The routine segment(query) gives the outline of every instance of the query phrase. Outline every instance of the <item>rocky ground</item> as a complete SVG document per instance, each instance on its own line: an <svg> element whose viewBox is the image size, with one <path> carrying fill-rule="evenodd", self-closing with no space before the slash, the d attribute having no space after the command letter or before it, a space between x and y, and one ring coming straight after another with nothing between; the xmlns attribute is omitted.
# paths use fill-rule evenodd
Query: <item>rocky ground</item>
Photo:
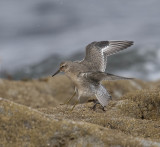
<svg viewBox="0 0 160 147"><path fill-rule="evenodd" d="M108 90L112 96L112 99L107 107L105 112L102 110L100 104L95 111L91 110L93 103L92 101L88 101L83 97L81 103L76 106L73 111L71 111L72 105L75 101L75 99L68 105L59 105L66 101L74 92L74 86L69 79L61 75L53 78L49 77L36 80L26 80L20 81L4 80L0 79L0 147L16 146L33 147L43 147L47 146L51 147L58 146L96 146L110 146L114 147L127 146L145 146L160 146L160 82L148 82L137 80L132 80L128 81L124 80L118 81L104 81L103 84Z"/></svg>

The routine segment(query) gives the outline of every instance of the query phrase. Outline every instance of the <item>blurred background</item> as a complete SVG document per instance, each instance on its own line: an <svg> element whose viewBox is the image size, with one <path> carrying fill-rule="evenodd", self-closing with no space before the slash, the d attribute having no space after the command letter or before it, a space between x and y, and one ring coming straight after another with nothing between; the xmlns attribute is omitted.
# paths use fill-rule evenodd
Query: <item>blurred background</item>
<svg viewBox="0 0 160 147"><path fill-rule="evenodd" d="M109 57L108 62L107 72L123 76L133 77L145 80L155 80L160 79L160 0L147 0L143 1L137 0L132 1L124 0L87 0L83 1L77 0L0 0L0 77L3 78L19 79L32 78L37 78L52 75L58 68L60 62L66 60L75 60L82 59L85 53L85 46L93 41L112 40L133 40L135 45L118 54Z"/></svg>

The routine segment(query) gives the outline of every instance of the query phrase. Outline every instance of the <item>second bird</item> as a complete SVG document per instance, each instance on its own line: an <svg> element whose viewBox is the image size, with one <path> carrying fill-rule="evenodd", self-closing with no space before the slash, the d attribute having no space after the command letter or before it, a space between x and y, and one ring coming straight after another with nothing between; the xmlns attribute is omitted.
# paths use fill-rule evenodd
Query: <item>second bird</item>
<svg viewBox="0 0 160 147"><path fill-rule="evenodd" d="M104 107L108 104L108 102L111 97L110 95L105 88L101 85L101 81L106 80L115 80L126 79L130 79L132 78L127 78L107 73L105 73L105 71L107 63L107 56L113 55L114 54L133 45L133 41L101 41L99 42L93 42L86 46L86 54L84 59L80 61L66 61L61 63L60 66L59 70L52 76L54 76L60 72L64 72L73 82L75 86L75 92L73 96L72 97L77 93L78 95L78 99L77 103L79 101L81 96L88 97L92 96L96 96L97 100L98 100L93 107L94 110L96 108L96 104L100 102L104 111Z"/></svg>

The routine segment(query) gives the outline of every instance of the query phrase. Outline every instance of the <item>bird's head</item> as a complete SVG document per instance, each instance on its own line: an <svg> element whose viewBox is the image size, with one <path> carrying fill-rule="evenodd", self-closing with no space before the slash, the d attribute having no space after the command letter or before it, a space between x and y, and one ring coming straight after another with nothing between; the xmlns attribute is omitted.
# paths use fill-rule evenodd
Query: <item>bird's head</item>
<svg viewBox="0 0 160 147"><path fill-rule="evenodd" d="M61 63L59 68L58 71L53 74L52 77L59 73L60 72L67 72L69 70L71 63L71 61L66 61Z"/></svg>

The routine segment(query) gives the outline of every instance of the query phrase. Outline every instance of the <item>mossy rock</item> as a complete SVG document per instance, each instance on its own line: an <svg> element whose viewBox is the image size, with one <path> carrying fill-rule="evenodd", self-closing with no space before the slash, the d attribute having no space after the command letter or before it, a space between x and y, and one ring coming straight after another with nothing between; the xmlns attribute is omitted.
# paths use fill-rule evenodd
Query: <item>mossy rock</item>
<svg viewBox="0 0 160 147"><path fill-rule="evenodd" d="M160 145L158 142L149 140L143 138L139 138L126 135L123 133L113 129L110 129L97 125L81 121L75 121L62 118L60 119L55 119L55 118L35 110L22 105L17 104L5 99L0 99L0 133L1 131L0 140L0 144L2 147L9 146L17 147L18 146L34 146L43 147L47 146L52 147L59 146L57 147L64 146L102 146L100 147L107 146L136 146L155 145Z"/></svg>
<svg viewBox="0 0 160 147"><path fill-rule="evenodd" d="M78 104L71 112L72 105L76 101L72 101L71 105L59 105L68 99L74 93L74 84L65 76L60 75L53 78L49 77L36 80L17 81L7 80L0 80L0 97L4 97L6 99L0 99L0 147L11 146L36 146L40 147L49 146L160 146L160 115L159 117L160 109L160 92L159 82L146 82L139 80L133 80L125 81L127 80L115 81L104 81L103 84L111 94L113 99L109 103L104 112L99 104L95 111L91 110L93 103L86 100L84 104Z"/></svg>
<svg viewBox="0 0 160 147"><path fill-rule="evenodd" d="M0 79L0 96L21 104L32 107L33 108L50 107L54 107L64 102L73 95L74 91L74 86L72 82L67 77L63 75L59 75L59 76L38 79L36 80L16 81L8 80L4 80ZM132 91L139 90L146 88L150 88L154 87L154 83L147 84L149 83L139 80L121 80L119 81L104 81L103 84L111 94L113 99L118 99L125 94ZM74 104L76 97L71 102L71 104ZM81 98L83 103L87 101L87 99L83 100L83 98Z"/></svg>
<svg viewBox="0 0 160 147"><path fill-rule="evenodd" d="M128 135L131 135L135 137L141 137L153 139L159 139L160 137L160 120L158 119L154 120L150 119L145 119L140 116L142 116L139 110L136 110L136 104L132 104L132 100L131 102L127 100L129 102L126 102L126 98L125 100L115 100L117 101L112 100L107 107L105 113L102 109L100 105L99 105L95 111L91 110L93 103L80 104L75 107L73 111L71 111L71 110L73 106L71 105L66 106L66 105L55 107L57 108L41 108L38 110L49 115L55 119L63 119L61 118L77 121L81 121L90 123L109 128L111 129L120 131ZM156 113L152 113L152 115L157 115ZM130 105L131 109L128 109ZM139 117L135 116L139 114ZM125 111L130 110L127 112Z"/></svg>
<svg viewBox="0 0 160 147"><path fill-rule="evenodd" d="M143 119L156 120L160 120L160 91L159 89L155 89L153 90L144 90L131 92L123 96L121 99L125 101L124 102L122 106L121 104L121 110L125 113L129 115L132 114L133 117Z"/></svg>

